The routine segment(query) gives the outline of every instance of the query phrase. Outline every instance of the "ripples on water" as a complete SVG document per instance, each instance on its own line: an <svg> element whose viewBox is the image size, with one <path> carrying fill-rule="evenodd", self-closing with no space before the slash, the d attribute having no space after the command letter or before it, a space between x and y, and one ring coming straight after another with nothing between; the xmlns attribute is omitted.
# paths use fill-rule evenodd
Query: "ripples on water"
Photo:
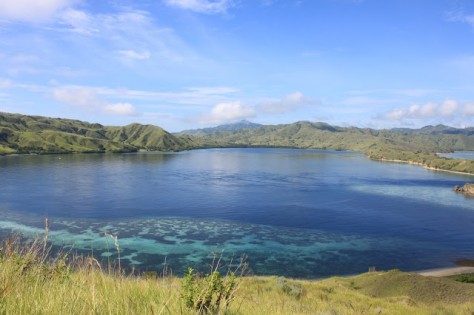
<svg viewBox="0 0 474 315"><path fill-rule="evenodd" d="M412 165L372 162L361 154L310 150L264 149L212 149L168 154L150 153L112 155L11 156L0 158L0 170L3 184L0 193L0 230L4 235L19 231L30 237L42 233L42 220L47 215L51 224L51 239L57 246L70 246L82 253L92 253L105 261L117 258L112 243L103 236L105 232L117 235L122 251L122 263L143 270L161 270L165 261L176 274L182 274L188 266L203 270L207 268L213 252L224 250L226 257L248 255L251 268L255 274L272 274L308 278L364 272L370 266L385 269L397 268L409 270L448 266L457 258L474 257L474 202L451 191L453 186L473 179L467 176L432 172Z"/></svg>

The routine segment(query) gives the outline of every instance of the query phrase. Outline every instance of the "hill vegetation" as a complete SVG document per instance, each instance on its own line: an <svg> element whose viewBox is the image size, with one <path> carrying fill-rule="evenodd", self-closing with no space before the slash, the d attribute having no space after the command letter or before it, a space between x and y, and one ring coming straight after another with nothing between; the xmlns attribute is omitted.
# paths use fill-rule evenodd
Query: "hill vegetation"
<svg viewBox="0 0 474 315"><path fill-rule="evenodd" d="M67 119L0 113L0 154L25 153L71 153L134 152L139 150L162 151L176 151L199 148L232 147L277 147L337 150L348 150L365 152L371 159L386 161L406 162L437 170L444 170L474 174L474 161L458 159L450 159L438 156L436 152L468 151L474 149L474 128L458 129L441 125L424 127L420 129L403 129L379 130L364 128L334 126L320 122L315 123L304 121L280 125L259 125L247 121L210 128L184 131L174 135L159 127L151 125L132 124L120 127L103 126L99 124Z"/></svg>
<svg viewBox="0 0 474 315"><path fill-rule="evenodd" d="M424 166L431 169L446 170L474 174L474 161L458 159L450 159L438 156L435 152L445 152L474 150L474 128L458 129L441 125L435 126L429 126L419 129L404 129L384 130L350 127L346 128L334 126L322 122L315 123L303 121L289 124L242 129L231 131L222 131L222 129L215 129L194 133L194 139L210 146L233 147L280 147L313 149L348 150L365 152L371 158L375 160L406 162Z"/></svg>
<svg viewBox="0 0 474 315"><path fill-rule="evenodd" d="M252 123L252 122L246 120L242 120L242 121L234 123L227 124L221 125L215 127L199 129L195 129L187 130L177 133L179 135L183 134L194 135L205 135L210 133L217 132L236 131L244 129L253 129L258 128L262 126L261 124Z"/></svg>
<svg viewBox="0 0 474 315"><path fill-rule="evenodd" d="M207 130L201 129L199 133L189 132L200 138L205 143L217 143L223 146L253 146L307 148L362 151L367 152L371 149L377 147L400 149L407 151L417 151L421 149L426 152L448 152L458 150L474 150L474 132L470 129L458 129L442 126L430 126L415 130L410 129L380 130L352 127L339 127L320 122L315 123L306 121L301 121L290 124L261 126L254 128L247 128L230 131L220 128Z"/></svg>
<svg viewBox="0 0 474 315"><path fill-rule="evenodd" d="M195 146L190 138L185 136L181 137L173 135L156 126L133 124L121 127L108 127L95 123L89 123L75 120L56 118L49 118L38 116L31 116L14 114L0 113L0 154L25 153L81 153L122 152L134 152L140 150L178 151L191 148Z"/></svg>

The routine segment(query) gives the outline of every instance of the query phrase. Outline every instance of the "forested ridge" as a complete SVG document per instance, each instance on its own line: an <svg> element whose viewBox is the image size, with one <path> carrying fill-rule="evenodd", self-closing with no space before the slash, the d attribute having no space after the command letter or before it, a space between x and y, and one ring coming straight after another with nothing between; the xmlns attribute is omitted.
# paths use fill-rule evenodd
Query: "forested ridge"
<svg viewBox="0 0 474 315"><path fill-rule="evenodd" d="M459 129L442 125L424 127L420 129L384 129L380 130L367 128L333 126L326 123L302 121L289 124L275 125L260 125L247 122L243 122L210 128L185 131L173 134L153 125L130 124L126 126L108 126L76 120L4 113L0 113L0 154L29 154L76 153L135 152L139 150L158 151L178 151L202 148L237 147L276 147L358 151L366 153L371 159L402 161L422 165L426 167L474 174L474 161L442 158L435 154L439 152L466 151L474 150L474 128Z"/></svg>

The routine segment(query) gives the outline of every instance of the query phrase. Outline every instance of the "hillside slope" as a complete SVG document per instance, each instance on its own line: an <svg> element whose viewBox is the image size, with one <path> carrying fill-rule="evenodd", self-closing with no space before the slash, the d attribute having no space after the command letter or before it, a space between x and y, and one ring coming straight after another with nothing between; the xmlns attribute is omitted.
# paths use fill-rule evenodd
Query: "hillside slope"
<svg viewBox="0 0 474 315"><path fill-rule="evenodd" d="M427 127L421 129L381 130L351 127L343 128L320 122L315 123L306 121L301 121L290 124L261 126L256 128L241 129L232 131L222 131L218 129L204 133L194 133L194 136L206 144L218 144L222 146L259 146L305 148L343 150L368 151L374 148L390 148L398 150L431 152L445 152L457 150L474 150L474 136L469 129L462 129L450 128L443 132L438 129Z"/></svg>
<svg viewBox="0 0 474 315"><path fill-rule="evenodd" d="M181 137L173 135L156 126L133 124L122 127L108 127L98 124L84 122L76 120L4 113L0 113L0 154L23 153L67 153L114 152L133 152L141 149L165 151L176 151L193 148L194 144L190 138L185 136Z"/></svg>

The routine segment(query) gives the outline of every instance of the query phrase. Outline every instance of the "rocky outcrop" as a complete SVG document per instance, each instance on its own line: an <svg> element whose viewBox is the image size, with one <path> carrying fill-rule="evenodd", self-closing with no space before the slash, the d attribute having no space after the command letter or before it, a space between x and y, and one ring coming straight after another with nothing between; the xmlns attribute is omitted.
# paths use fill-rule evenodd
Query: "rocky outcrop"
<svg viewBox="0 0 474 315"><path fill-rule="evenodd" d="M458 185L454 186L454 189L452 189L456 192L462 193L470 195L474 195L474 184L472 184L466 183L464 186L460 187Z"/></svg>

